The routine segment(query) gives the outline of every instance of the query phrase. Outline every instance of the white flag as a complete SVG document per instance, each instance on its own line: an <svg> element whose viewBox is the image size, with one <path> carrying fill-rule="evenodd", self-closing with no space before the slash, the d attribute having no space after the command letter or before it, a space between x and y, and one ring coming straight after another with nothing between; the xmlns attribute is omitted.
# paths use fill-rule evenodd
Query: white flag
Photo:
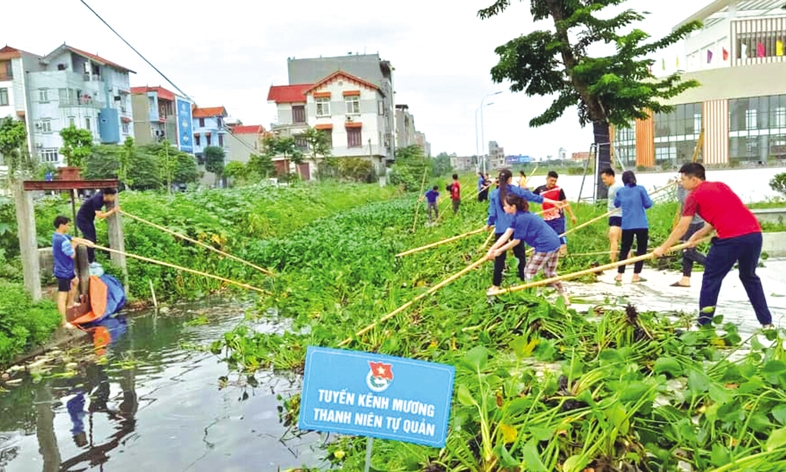
<svg viewBox="0 0 786 472"><path fill-rule="evenodd" d="M748 58L747 49L747 45L743 43L742 45L741 43L741 58Z"/></svg>

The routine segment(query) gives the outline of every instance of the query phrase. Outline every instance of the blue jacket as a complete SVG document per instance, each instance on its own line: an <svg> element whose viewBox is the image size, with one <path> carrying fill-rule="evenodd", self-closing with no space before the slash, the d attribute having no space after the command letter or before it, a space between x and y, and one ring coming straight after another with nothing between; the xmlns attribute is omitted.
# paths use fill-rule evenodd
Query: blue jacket
<svg viewBox="0 0 786 472"><path fill-rule="evenodd" d="M653 207L653 202L644 187L639 185L631 186L627 185L617 190L614 200L614 207L622 209L622 223L621 227L623 230L638 229L647 229L649 226L645 210Z"/></svg>
<svg viewBox="0 0 786 472"><path fill-rule="evenodd" d="M510 215L505 212L499 198L500 191L498 187L491 192L488 213L487 226L495 226L495 234L503 234L511 225L513 221L514 215ZM528 201L542 204L545 199L541 196L535 194L528 190L517 186L507 185L507 191L515 194L523 198Z"/></svg>
<svg viewBox="0 0 786 472"><path fill-rule="evenodd" d="M540 253L546 253L555 251L559 249L562 243L560 238L556 231L551 227L540 217L530 212L517 211L512 222L510 227L514 230L513 239L521 241L534 248L535 252Z"/></svg>
<svg viewBox="0 0 786 472"><path fill-rule="evenodd" d="M71 244L71 236L55 232L52 237L52 247L54 262L54 274L56 278L64 278L71 279L75 276L74 267L74 261L72 257L75 253L73 246Z"/></svg>

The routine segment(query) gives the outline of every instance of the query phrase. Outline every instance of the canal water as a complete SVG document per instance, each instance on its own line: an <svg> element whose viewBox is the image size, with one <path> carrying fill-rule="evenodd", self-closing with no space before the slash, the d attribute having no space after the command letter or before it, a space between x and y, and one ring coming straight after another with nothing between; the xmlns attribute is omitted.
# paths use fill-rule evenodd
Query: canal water
<svg viewBox="0 0 786 472"><path fill-rule="evenodd" d="M207 346L242 321L246 306L214 300L194 305L178 305L165 315L146 312L109 321L98 335L95 347L89 340L78 350L69 350L49 357L66 358L50 371L14 374L23 381L0 395L0 471L10 472L57 471L275 471L306 465L328 467L320 461L319 445L325 438L315 433L294 437L279 419L277 394L286 397L300 389L299 376L260 372L251 380L232 374L216 356L192 346ZM260 330L281 329L276 320L267 319L256 327Z"/></svg>

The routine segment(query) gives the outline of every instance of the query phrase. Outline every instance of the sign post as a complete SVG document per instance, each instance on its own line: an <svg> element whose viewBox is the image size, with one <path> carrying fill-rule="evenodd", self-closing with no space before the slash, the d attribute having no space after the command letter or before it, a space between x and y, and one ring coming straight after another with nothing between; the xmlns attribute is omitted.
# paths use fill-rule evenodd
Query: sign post
<svg viewBox="0 0 786 472"><path fill-rule="evenodd" d="M353 351L314 347L309 347L307 351L298 427L302 430L314 430L368 437L366 456L366 471L370 465L372 438L388 439L442 448L446 442L455 371L453 366L397 357Z"/></svg>

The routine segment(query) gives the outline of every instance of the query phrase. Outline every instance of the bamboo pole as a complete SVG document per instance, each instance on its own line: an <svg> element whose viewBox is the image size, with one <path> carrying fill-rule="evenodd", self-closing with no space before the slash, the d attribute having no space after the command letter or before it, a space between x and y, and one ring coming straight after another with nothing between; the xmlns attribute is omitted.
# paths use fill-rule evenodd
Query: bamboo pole
<svg viewBox="0 0 786 472"><path fill-rule="evenodd" d="M167 228L142 218L121 210L122 214L140 222L147 224L155 228L177 237L198 245L224 256L242 263L251 267L269 276L275 276L275 274L268 270L250 262L222 251L202 242L171 230Z"/></svg>
<svg viewBox="0 0 786 472"><path fill-rule="evenodd" d="M487 259L484 255L481 259L471 264L452 276L446 279L417 296L408 302L357 332L354 337L359 337L365 334L380 324L388 320L401 313L410 307L416 302L423 299L456 280L465 274L473 270L483 264ZM353 338L349 337L340 343L337 347L342 347L350 343Z"/></svg>
<svg viewBox="0 0 786 472"><path fill-rule="evenodd" d="M702 129L693 152L692 158L691 162L695 163L698 159L700 149L703 147L704 135L704 129ZM678 203L673 221L672 227L672 231L675 229L679 222L681 216L682 210L683 205Z"/></svg>
<svg viewBox="0 0 786 472"><path fill-rule="evenodd" d="M481 251L485 249L489 244L493 238L495 234L494 232L491 232L485 241L480 247L479 250Z"/></svg>
<svg viewBox="0 0 786 472"><path fill-rule="evenodd" d="M478 229L436 242L420 247L408 250L401 253L396 254L396 257L401 257L422 251L445 244L470 236L483 232L485 230L485 226Z"/></svg>
<svg viewBox="0 0 786 472"><path fill-rule="evenodd" d="M649 253L644 255L638 256L624 260L560 276L553 277L534 282L524 284L503 289L499 289L493 292L489 292L489 295L493 295L498 296L502 294L515 292L535 287L551 284L555 282L577 278L582 276L615 268L637 262L655 258L654 253ZM691 245L687 242L671 247L668 252L672 252L686 248ZM710 240L712 236L708 236L696 242L698 244Z"/></svg>
<svg viewBox="0 0 786 472"><path fill-rule="evenodd" d="M418 197L415 210L415 215L413 225L412 232L415 232L417 224L419 209L421 205L421 201L420 199L423 194L423 191L428 170L428 167L424 168L424 172Z"/></svg>
<svg viewBox="0 0 786 472"><path fill-rule="evenodd" d="M268 295L272 295L271 293L262 289L243 283L200 271L153 259L124 252L105 247L99 245L95 245L94 248L112 253L122 254L128 257L135 258L147 262L164 266L202 276L215 279L227 283Z"/></svg>

